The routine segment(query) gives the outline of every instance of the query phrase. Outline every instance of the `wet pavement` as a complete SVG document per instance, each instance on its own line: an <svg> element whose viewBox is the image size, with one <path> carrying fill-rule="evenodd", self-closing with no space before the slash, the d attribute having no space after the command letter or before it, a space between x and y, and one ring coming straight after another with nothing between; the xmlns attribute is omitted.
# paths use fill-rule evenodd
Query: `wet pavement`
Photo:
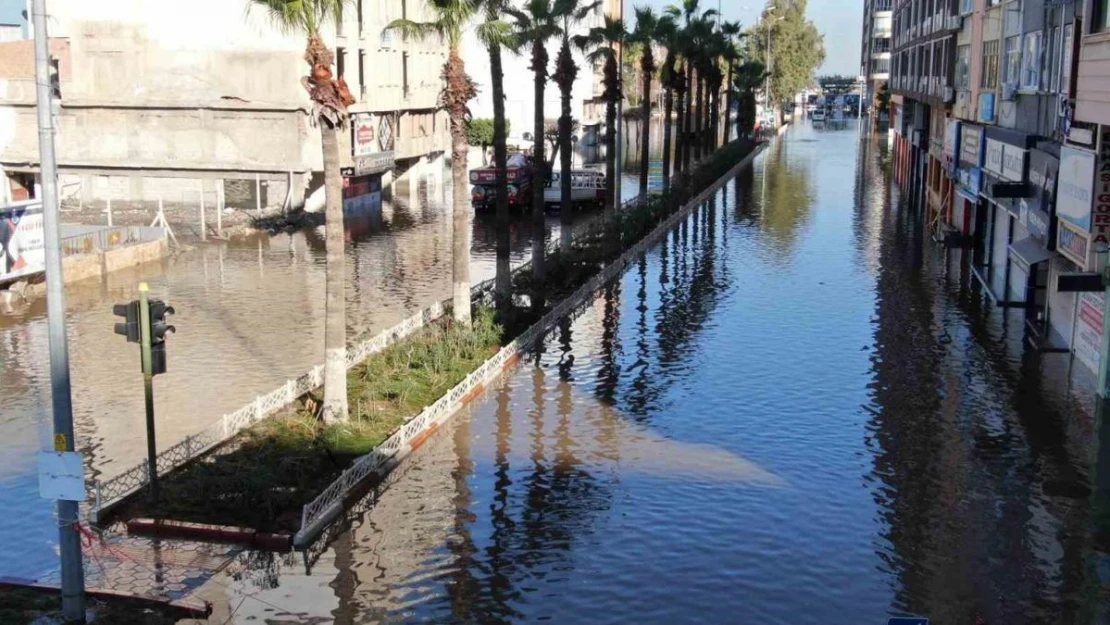
<svg viewBox="0 0 1110 625"><path fill-rule="evenodd" d="M379 498L361 503L329 539L306 554L208 553L192 574L175 572L194 597L214 602L216 623L538 622L571 623L882 623L893 614L922 614L941 624L1110 622L1110 561L1107 528L1092 525L1110 480L1110 445L1092 404L1091 375L1066 355L1026 353L1022 346L1020 313L993 308L967 277L965 258L925 242L923 222L890 191L886 145L858 137L855 124L839 127L795 127L572 319L550 334L537 354L514 369L405 461ZM130 568L152 575L161 569L145 561Z"/></svg>

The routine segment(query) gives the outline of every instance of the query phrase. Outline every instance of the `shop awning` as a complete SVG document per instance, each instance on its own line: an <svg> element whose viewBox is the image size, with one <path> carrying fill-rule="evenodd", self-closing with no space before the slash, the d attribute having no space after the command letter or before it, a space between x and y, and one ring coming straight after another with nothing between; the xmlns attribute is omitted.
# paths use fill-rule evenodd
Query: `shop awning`
<svg viewBox="0 0 1110 625"><path fill-rule="evenodd" d="M1031 266L1049 259L1056 253L1052 251L1045 249L1043 243L1030 237L1028 237L1017 241L1009 246L1010 252L1014 256L1027 266Z"/></svg>

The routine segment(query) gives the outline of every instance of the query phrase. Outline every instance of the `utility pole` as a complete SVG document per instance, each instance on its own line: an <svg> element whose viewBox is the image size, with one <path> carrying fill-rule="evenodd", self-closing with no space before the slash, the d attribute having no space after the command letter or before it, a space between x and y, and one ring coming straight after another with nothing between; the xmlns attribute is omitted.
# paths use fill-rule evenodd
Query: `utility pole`
<svg viewBox="0 0 1110 625"><path fill-rule="evenodd" d="M73 452L75 448L68 347L65 322L65 299L63 287L62 262L53 113L53 98L45 0L32 0L32 13L34 36L36 94L44 232L45 274L47 289L48 333L55 451ZM67 621L85 621L84 575L80 538L77 528L79 520L78 501L57 500L59 533L63 618Z"/></svg>

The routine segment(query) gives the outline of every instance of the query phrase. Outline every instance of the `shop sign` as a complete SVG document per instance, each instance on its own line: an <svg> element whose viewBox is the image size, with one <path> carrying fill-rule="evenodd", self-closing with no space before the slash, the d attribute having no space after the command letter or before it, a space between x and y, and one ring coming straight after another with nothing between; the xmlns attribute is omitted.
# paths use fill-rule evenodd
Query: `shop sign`
<svg viewBox="0 0 1110 625"><path fill-rule="evenodd" d="M1089 266L1089 243L1087 233L1078 231L1069 222L1061 221L1057 230L1057 251L1075 263L1082 270L1086 271Z"/></svg>
<svg viewBox="0 0 1110 625"><path fill-rule="evenodd" d="M957 179L960 185L974 196L978 195L982 187L982 170L976 166L969 168L962 168L957 171Z"/></svg>
<svg viewBox="0 0 1110 625"><path fill-rule="evenodd" d="M1110 141L1106 140L1104 132L1104 138L1100 146L1100 152L1094 192L1094 208L1092 218L1092 241L1096 244L1103 244L1110 245Z"/></svg>
<svg viewBox="0 0 1110 625"><path fill-rule="evenodd" d="M944 141L944 154L947 160L951 161L955 159L957 149L959 145L960 129L960 120L948 119L946 122Z"/></svg>
<svg viewBox="0 0 1110 625"><path fill-rule="evenodd" d="M1027 150L1010 144L1005 144L1003 149L1002 172L1002 178L1011 181L1024 181L1025 177L1025 166Z"/></svg>
<svg viewBox="0 0 1110 625"><path fill-rule="evenodd" d="M992 92L982 92L979 97L979 121L984 122L989 122L995 120L995 94Z"/></svg>
<svg viewBox="0 0 1110 625"><path fill-rule="evenodd" d="M1001 141L994 139L986 138L985 158L983 166L984 170L999 177L1003 177L1003 166L1004 148L1005 144Z"/></svg>
<svg viewBox="0 0 1110 625"><path fill-rule="evenodd" d="M1033 206L1023 199L1020 204L1021 208L1021 221L1029 232L1030 236L1042 242L1046 241L1048 234L1049 226L1049 222L1047 214Z"/></svg>
<svg viewBox="0 0 1110 625"><path fill-rule="evenodd" d="M395 162L395 151L381 152L372 155L355 157L353 167L345 167L340 170L344 177L354 177L380 173L393 169Z"/></svg>
<svg viewBox="0 0 1110 625"><path fill-rule="evenodd" d="M36 201L0 207L0 279L8 280L44 271L45 267L44 227L41 201Z"/></svg>
<svg viewBox="0 0 1110 625"><path fill-rule="evenodd" d="M1105 300L1103 292L1080 292L1077 297L1078 313L1078 319L1073 347L1076 357L1094 373L1098 372L1101 360L1104 305Z"/></svg>
<svg viewBox="0 0 1110 625"><path fill-rule="evenodd" d="M381 151L378 139L377 120L373 114L363 113L353 114L351 123L352 133L352 152L354 157L368 156Z"/></svg>
<svg viewBox="0 0 1110 625"><path fill-rule="evenodd" d="M982 127L968 125L964 124L960 133L960 161L970 166L979 167L982 165L982 159L983 137L984 131Z"/></svg>
<svg viewBox="0 0 1110 625"><path fill-rule="evenodd" d="M1092 193L1095 165L1095 155L1087 151L1062 145L1057 190L1056 212L1059 219L1072 224L1083 231L1089 231L1091 225Z"/></svg>

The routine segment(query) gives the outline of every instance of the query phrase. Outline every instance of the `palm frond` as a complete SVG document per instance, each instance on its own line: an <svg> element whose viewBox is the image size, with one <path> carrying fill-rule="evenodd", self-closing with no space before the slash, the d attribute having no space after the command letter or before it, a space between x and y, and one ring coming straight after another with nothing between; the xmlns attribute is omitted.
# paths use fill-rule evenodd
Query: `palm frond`
<svg viewBox="0 0 1110 625"><path fill-rule="evenodd" d="M439 21L435 22L416 22L412 20L404 19L398 19L391 22L386 26L386 30L397 32L405 41L416 40L424 40L434 35L445 36L445 31L443 23Z"/></svg>

